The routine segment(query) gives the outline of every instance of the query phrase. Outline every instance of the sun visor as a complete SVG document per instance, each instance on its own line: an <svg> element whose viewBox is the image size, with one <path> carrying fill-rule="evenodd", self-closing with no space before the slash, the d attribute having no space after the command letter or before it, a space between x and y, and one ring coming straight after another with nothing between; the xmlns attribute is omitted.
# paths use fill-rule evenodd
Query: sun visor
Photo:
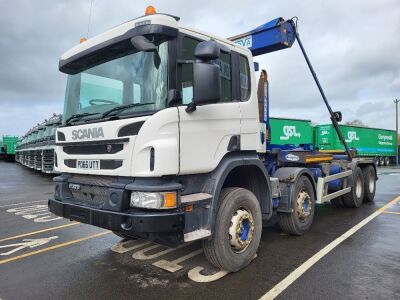
<svg viewBox="0 0 400 300"><path fill-rule="evenodd" d="M140 35L154 35L158 37L157 39L159 43L177 37L179 29L163 25L155 24L149 24L136 27L129 30L125 33L116 37L94 45L84 50L64 59L59 59L59 69L61 72L73 75L100 64L132 53L136 52L130 40L132 37Z"/></svg>

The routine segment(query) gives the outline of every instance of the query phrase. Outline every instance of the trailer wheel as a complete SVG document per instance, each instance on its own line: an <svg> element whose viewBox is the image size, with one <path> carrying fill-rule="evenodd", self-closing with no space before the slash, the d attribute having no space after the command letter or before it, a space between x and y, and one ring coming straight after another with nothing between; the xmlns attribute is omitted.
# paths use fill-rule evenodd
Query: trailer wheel
<svg viewBox="0 0 400 300"><path fill-rule="evenodd" d="M343 202L346 207L353 208L358 208L362 204L364 196L364 179L362 171L360 167L356 167L353 174L353 186L350 192L346 194L343 195Z"/></svg>
<svg viewBox="0 0 400 300"><path fill-rule="evenodd" d="M383 157L379 157L379 166L384 166L384 158Z"/></svg>
<svg viewBox="0 0 400 300"><path fill-rule="evenodd" d="M205 255L209 262L218 268L232 272L235 272L247 266L254 258L260 242L262 230L262 221L261 210L259 202L254 194L248 190L241 188L227 188L222 190L219 199L219 207L217 213L214 233L212 239L203 240L203 247Z"/></svg>
<svg viewBox="0 0 400 300"><path fill-rule="evenodd" d="M384 162L385 166L389 166L390 164L390 158L388 157L384 157Z"/></svg>
<svg viewBox="0 0 400 300"><path fill-rule="evenodd" d="M364 182L364 202L372 202L374 199L376 188L376 177L375 170L373 166L369 165L362 170Z"/></svg>
<svg viewBox="0 0 400 300"><path fill-rule="evenodd" d="M292 213L284 213L278 212L278 218L279 224L282 230L286 233L293 235L302 235L311 227L313 220L315 209L315 197L313 187L311 182L309 178L305 176L300 176L295 184L294 191L295 189L294 196L292 200Z"/></svg>
<svg viewBox="0 0 400 300"><path fill-rule="evenodd" d="M342 208L344 207L343 198L340 196L330 200L331 205L336 208Z"/></svg>

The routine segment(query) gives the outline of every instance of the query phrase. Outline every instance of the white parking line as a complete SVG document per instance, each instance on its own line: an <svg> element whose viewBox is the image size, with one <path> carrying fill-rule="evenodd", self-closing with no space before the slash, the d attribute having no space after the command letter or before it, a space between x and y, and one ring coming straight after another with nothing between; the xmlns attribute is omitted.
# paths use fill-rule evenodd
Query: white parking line
<svg viewBox="0 0 400 300"><path fill-rule="evenodd" d="M322 258L330 252L337 246L348 238L375 218L384 212L385 209L394 203L400 200L400 195L372 214L350 229L342 235L326 246L310 258L296 269L264 295L259 299L261 300L274 299L280 294L303 274L308 270Z"/></svg>
<svg viewBox="0 0 400 300"><path fill-rule="evenodd" d="M32 203L43 202L47 202L47 200L36 200L38 201L33 201L20 203L10 204L0 206L0 208L15 206L28 204Z"/></svg>

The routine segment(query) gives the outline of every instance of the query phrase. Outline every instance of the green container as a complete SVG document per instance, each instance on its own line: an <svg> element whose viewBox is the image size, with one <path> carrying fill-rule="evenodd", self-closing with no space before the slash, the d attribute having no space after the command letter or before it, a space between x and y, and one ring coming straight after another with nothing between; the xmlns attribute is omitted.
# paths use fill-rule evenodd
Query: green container
<svg viewBox="0 0 400 300"><path fill-rule="evenodd" d="M356 148L358 156L396 156L396 133L392 130L379 129L363 127L340 125L339 127L350 149L351 148ZM320 150L339 151L344 151L344 147L339 139L333 126L331 124L327 125L316 125L315 136L316 145Z"/></svg>
<svg viewBox="0 0 400 300"><path fill-rule="evenodd" d="M271 138L271 145L293 145L297 146L301 144L313 144L313 128L310 120L291 119L283 118L270 118Z"/></svg>
<svg viewBox="0 0 400 300"><path fill-rule="evenodd" d="M6 155L15 155L16 149L16 145L18 141L18 137L16 136L3 136L3 144L4 150Z"/></svg>

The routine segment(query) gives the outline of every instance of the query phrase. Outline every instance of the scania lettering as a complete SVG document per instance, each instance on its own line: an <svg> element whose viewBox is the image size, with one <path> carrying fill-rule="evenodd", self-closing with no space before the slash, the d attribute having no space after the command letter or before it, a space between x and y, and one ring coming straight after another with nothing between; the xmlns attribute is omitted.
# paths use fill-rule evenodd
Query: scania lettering
<svg viewBox="0 0 400 300"><path fill-rule="evenodd" d="M313 223L316 204L330 201L335 206L358 207L365 201L373 201L377 177L374 162L368 159L353 159L342 134L338 134L346 150L343 156L298 148L291 150L269 150L269 98L261 96L264 112L260 120L259 103L253 56L289 48L297 40L304 56L307 57L297 32L294 20L275 19L249 32L227 39L182 26L176 16L151 13L113 28L74 47L62 55L59 61L59 70L68 75L62 127L57 128L57 169L62 174L54 178L55 192L48 204L50 211L59 216L111 230L118 236L129 239L140 238L171 247L201 239L205 255L212 264L219 268L234 272L246 266L254 259L260 242L263 223L276 216L282 231L292 235L304 235ZM335 129L341 117L340 112L333 112L320 88ZM315 81L320 85L308 59L308 66ZM296 131L292 128L287 133L295 135Z"/></svg>
<svg viewBox="0 0 400 300"><path fill-rule="evenodd" d="M95 139L103 137L104 139L104 135L103 130L100 126L99 128L93 128L73 130L72 133L72 138L73 140L82 139L86 139L95 138Z"/></svg>

